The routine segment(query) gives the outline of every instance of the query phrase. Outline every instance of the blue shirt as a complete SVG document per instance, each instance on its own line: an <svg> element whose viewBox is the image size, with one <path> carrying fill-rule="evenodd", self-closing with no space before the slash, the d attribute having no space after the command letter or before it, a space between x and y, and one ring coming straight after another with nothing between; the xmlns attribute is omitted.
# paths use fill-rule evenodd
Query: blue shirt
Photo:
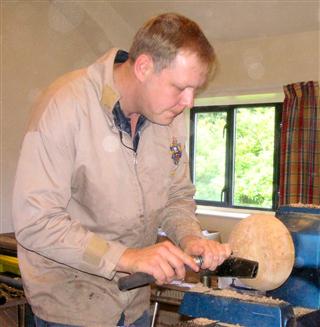
<svg viewBox="0 0 320 327"><path fill-rule="evenodd" d="M141 132L141 129L144 124L146 120L146 118L142 115L141 114L138 120L134 135L132 135L131 126L131 122L130 118L126 117L121 108L119 101L115 104L115 105L113 109L113 115L115 124L118 128L120 132L120 137L122 143L122 135L121 133L124 132L131 136L133 141L133 148L131 148L135 153L137 150ZM128 58L128 53L122 50L119 50L117 54L115 59L115 63L121 63L125 62Z"/></svg>

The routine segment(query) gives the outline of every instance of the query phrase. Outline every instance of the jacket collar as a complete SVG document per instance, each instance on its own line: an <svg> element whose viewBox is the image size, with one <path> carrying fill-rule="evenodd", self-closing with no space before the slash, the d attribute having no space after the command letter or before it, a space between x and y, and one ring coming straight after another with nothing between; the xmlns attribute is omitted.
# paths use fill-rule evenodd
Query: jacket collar
<svg viewBox="0 0 320 327"><path fill-rule="evenodd" d="M115 90L113 82L114 81L113 76L113 69L114 63L122 63L128 60L128 54L126 51L117 49L116 53L114 54L113 55L113 62L111 62L112 66L112 75L111 73L112 79L111 78L112 84L109 85L107 83L103 88L101 101L103 105L107 106L109 108L114 108L114 107L116 103L119 99L119 95L117 91Z"/></svg>
<svg viewBox="0 0 320 327"><path fill-rule="evenodd" d="M120 95L116 88L114 84L113 71L115 62L122 62L126 61L128 57L128 53L122 50L116 49L118 48L113 48L102 56L96 62L89 66L87 70L89 77L95 88L99 96L102 105L106 112L111 113L115 105L120 98Z"/></svg>
<svg viewBox="0 0 320 327"><path fill-rule="evenodd" d="M112 111L115 105L119 100L120 98L118 92L114 90L111 86L107 85L105 85L102 91L102 95L101 100L102 105L110 112Z"/></svg>
<svg viewBox="0 0 320 327"><path fill-rule="evenodd" d="M128 52L114 48L113 48L101 57L92 65L88 67L88 73L91 81L94 85L97 92L100 96L100 102L105 111L110 114L110 118L113 116L112 113L116 105L120 99L120 95L115 86L114 83L113 73L114 63L118 63L125 62L128 58ZM148 120L143 117L143 119L140 119L140 130L143 124L144 128L149 122ZM110 119L110 123L114 124L113 123L113 119Z"/></svg>

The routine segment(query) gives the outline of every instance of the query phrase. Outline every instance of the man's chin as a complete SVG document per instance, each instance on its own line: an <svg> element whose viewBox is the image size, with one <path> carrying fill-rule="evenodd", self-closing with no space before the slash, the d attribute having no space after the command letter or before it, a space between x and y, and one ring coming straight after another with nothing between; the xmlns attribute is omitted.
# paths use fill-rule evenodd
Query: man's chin
<svg viewBox="0 0 320 327"><path fill-rule="evenodd" d="M171 116L169 117L153 117L150 119L149 120L153 123L164 126L166 126L170 124L171 124L175 117L176 116Z"/></svg>
<svg viewBox="0 0 320 327"><path fill-rule="evenodd" d="M171 124L175 117L171 117L173 118L161 119L158 120L153 122L159 125L166 126L170 124Z"/></svg>

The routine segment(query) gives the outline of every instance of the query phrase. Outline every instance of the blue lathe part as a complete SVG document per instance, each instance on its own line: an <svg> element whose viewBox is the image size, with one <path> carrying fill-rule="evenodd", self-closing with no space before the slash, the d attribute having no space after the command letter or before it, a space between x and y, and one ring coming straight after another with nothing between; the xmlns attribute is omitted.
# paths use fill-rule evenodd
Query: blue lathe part
<svg viewBox="0 0 320 327"><path fill-rule="evenodd" d="M248 327L286 327L290 319L294 318L294 314L292 306L288 302L272 303L257 302L250 300L250 301L224 296L218 296L209 294L194 292L186 292L180 306L179 312L180 314L194 318L205 318L231 324L237 324Z"/></svg>
<svg viewBox="0 0 320 327"><path fill-rule="evenodd" d="M290 232L295 246L295 263L291 274L287 281L280 287L267 293L269 295L273 297L282 299L290 303L294 306L311 308L312 309L320 309L320 218L320 209L310 208L283 206L278 209L276 215L286 226Z"/></svg>

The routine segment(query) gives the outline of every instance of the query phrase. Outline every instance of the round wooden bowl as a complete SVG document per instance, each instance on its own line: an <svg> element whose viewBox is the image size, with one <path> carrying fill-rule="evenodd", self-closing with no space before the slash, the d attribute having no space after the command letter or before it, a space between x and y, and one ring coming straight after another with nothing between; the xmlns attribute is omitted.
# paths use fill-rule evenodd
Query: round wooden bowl
<svg viewBox="0 0 320 327"><path fill-rule="evenodd" d="M272 290L282 285L288 278L293 268L295 257L294 245L290 233L284 224L274 216L265 214L255 214L244 219L238 223L232 231L229 238L229 242L235 256L241 257L252 260L258 261L259 265L257 277L253 279L239 279L242 283L252 288L263 291Z"/></svg>

